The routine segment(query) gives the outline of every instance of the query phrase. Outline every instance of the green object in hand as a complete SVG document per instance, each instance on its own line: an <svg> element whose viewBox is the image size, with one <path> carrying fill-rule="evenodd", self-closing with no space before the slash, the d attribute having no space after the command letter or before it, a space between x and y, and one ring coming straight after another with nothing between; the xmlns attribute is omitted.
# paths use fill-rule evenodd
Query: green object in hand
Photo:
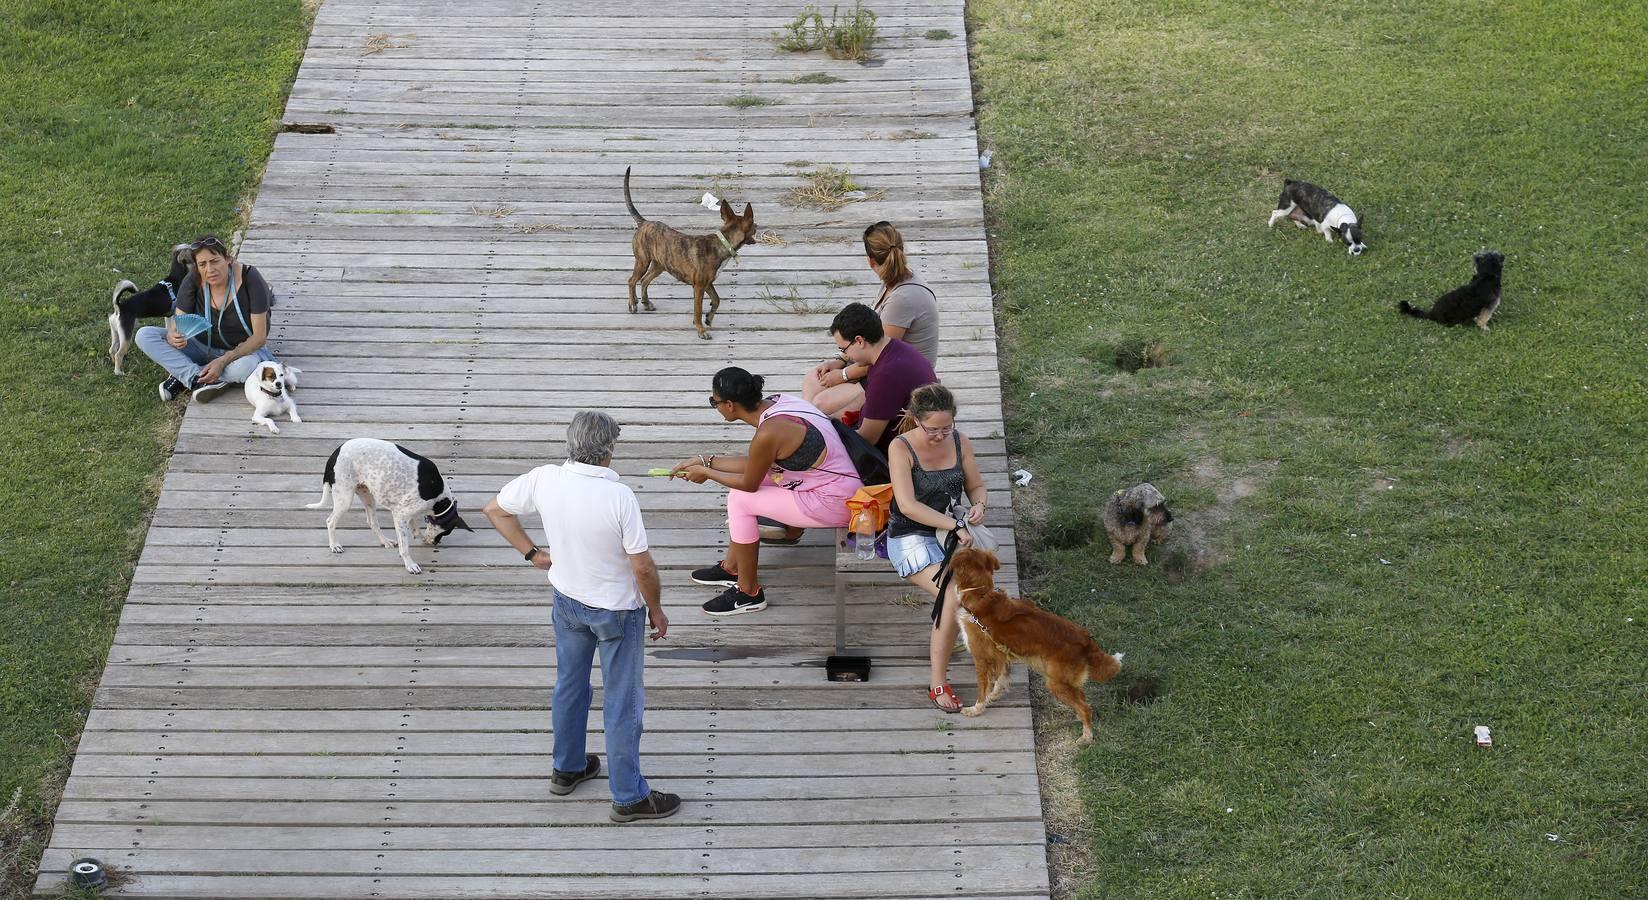
<svg viewBox="0 0 1648 900"><path fill-rule="evenodd" d="M661 477L671 475L673 470L665 467L656 467L648 470L647 475L650 476Z"/></svg>

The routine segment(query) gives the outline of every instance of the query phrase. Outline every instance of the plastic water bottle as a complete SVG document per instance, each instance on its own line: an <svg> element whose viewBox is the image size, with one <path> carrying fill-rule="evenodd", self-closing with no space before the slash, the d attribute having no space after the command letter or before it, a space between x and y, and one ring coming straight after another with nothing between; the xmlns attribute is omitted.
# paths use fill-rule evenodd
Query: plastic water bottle
<svg viewBox="0 0 1648 900"><path fill-rule="evenodd" d="M855 518L853 530L856 538L856 557L861 560L869 560L875 558L875 542L876 538L872 515L866 510L861 510Z"/></svg>

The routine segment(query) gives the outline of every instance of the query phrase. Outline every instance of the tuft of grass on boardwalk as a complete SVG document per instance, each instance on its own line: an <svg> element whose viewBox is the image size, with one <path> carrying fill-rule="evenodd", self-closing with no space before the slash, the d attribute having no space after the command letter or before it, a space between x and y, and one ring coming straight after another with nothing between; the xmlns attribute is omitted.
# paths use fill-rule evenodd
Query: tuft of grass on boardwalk
<svg viewBox="0 0 1648 900"><path fill-rule="evenodd" d="M105 354L110 290L124 276L146 288L164 275L167 247L211 230L228 237L243 199L264 163L307 36L309 14L298 0L228 0L207 4L154 3L143 0L9 0L0 12L0 289L0 438L6 523L0 547L0 812L0 897L28 892L43 839L126 592L177 420L154 393L163 373L133 349L125 378L114 376Z"/></svg>
<svg viewBox="0 0 1648 900"><path fill-rule="evenodd" d="M1648 897L1648 551L1648 250L1642 162L1648 158L1648 20L1627 4L1557 2L1356 4L980 0L969 5L983 141L995 154L986 189L1005 343L1010 448L1036 476L1021 498L1028 580L1050 606L1079 620L1161 690L1154 704L1124 704L1125 686L1093 690L1101 718L1097 742L1078 759L1092 862L1084 897ZM1109 491L1147 479L1164 490L1179 520L1148 568L1111 567L1096 507ZM1370 248L1361 259L1293 227L1264 228L1284 175L1323 183L1362 213ZM1397 300L1426 301L1469 278L1473 252L1492 247L1507 253L1503 306L1488 333L1399 317ZM1158 364L1123 372L1117 349L1155 347ZM1493 750L1472 745L1476 724L1493 728Z"/></svg>

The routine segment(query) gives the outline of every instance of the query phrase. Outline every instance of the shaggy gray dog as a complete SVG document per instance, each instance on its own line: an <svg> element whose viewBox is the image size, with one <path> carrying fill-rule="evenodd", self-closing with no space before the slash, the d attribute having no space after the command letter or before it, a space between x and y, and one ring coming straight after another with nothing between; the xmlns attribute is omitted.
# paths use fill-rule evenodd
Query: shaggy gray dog
<svg viewBox="0 0 1648 900"><path fill-rule="evenodd" d="M1146 545L1163 541L1173 517L1161 492L1150 483L1141 483L1130 488L1116 491L1107 499L1102 511L1102 520L1114 549L1109 560L1112 564L1120 564L1130 548L1132 561L1138 565L1147 565L1145 554Z"/></svg>

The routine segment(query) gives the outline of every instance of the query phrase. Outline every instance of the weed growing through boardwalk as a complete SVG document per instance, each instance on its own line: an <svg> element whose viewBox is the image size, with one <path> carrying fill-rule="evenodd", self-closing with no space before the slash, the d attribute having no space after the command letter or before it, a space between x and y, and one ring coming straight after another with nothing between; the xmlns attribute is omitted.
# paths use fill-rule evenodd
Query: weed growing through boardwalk
<svg viewBox="0 0 1648 900"><path fill-rule="evenodd" d="M846 170L830 167L823 167L801 175L807 183L793 188L784 195L783 201L791 205L806 206L827 210L834 210L853 202L879 198L885 195L885 190L866 191L857 184Z"/></svg>
<svg viewBox="0 0 1648 900"><path fill-rule="evenodd" d="M775 310L780 312L801 315L833 313L837 308L834 303L820 300L813 300L803 297L795 285L786 285L782 291L769 287L764 287L757 296Z"/></svg>
<svg viewBox="0 0 1648 900"><path fill-rule="evenodd" d="M746 93L727 99L724 104L732 107L742 109L767 106L780 104L782 100Z"/></svg>
<svg viewBox="0 0 1648 900"><path fill-rule="evenodd" d="M863 7L862 3L855 3L854 7L843 17L838 9L832 12L832 16L824 31L824 49L832 57L853 60L864 60L868 58L877 33L875 13Z"/></svg>
<svg viewBox="0 0 1648 900"><path fill-rule="evenodd" d="M411 43L396 43L394 39L398 36L385 33L369 35L365 40L362 53L363 56L376 54L393 49L403 49L409 47ZM408 39L416 35L407 35Z"/></svg>
<svg viewBox="0 0 1648 900"><path fill-rule="evenodd" d="M830 84L843 82L845 79L823 72L817 72L784 80L784 83L795 84Z"/></svg>
<svg viewBox="0 0 1648 900"><path fill-rule="evenodd" d="M941 41L950 39L955 37L955 34L946 29L932 29L925 32L924 36L927 40L936 41Z"/></svg>
<svg viewBox="0 0 1648 900"><path fill-rule="evenodd" d="M790 22L785 24L774 37L777 48L782 51L791 52L805 52L822 49L824 25L822 16L815 7L808 5Z"/></svg>
<svg viewBox="0 0 1648 900"><path fill-rule="evenodd" d="M834 58L862 61L868 58L877 34L877 15L859 2L844 13L839 6L834 6L828 20L812 5L806 6L791 22L787 23L773 36L778 49L789 52L807 52L821 49Z"/></svg>
<svg viewBox="0 0 1648 900"><path fill-rule="evenodd" d="M126 593L182 407L161 406L154 389L165 374L134 349L125 360L130 376L115 376L106 354L110 289L122 277L148 288L166 273L168 247L207 231L227 236L239 226L237 209L267 158L308 28L307 14L298 0L226 0L209 4L63 2L59 0L8 0L0 5L0 54L7 60L0 101L0 266L5 285L0 305L0 390L10 414L0 424L0 459L8 460L3 491L12 501L0 554L0 808L0 896L31 891L35 864ZM203 40L221 52L202 55Z"/></svg>
<svg viewBox="0 0 1648 900"><path fill-rule="evenodd" d="M969 5L982 137L999 162L984 175L1003 338L1009 447L1046 501L1018 522L1024 586L1127 656L1124 669L1160 679L1157 703L1129 703L1136 681L1089 690L1100 716L1095 746L1074 756L1094 880L1080 894L1125 897L1648 897L1642 738L1648 517L1648 315L1641 303L1648 210L1637 200L1648 139L1637 97L1648 25L1633 7L1570 1L1495 4L1491 24L1473 4L1292 5L1279 17L1234 0L1147 7L1110 0L986 0ZM1110 566L1097 508L1105 493L1145 480L1164 490L1177 521L1148 567ZM1504 299L1490 332L1432 327L1397 315L1396 300L1426 301L1461 282L1476 250L1507 252ZM1360 258L1288 226L1264 227L1285 176L1326 185L1364 216L1370 247ZM1474 724L1493 727L1493 749L1473 745Z"/></svg>

